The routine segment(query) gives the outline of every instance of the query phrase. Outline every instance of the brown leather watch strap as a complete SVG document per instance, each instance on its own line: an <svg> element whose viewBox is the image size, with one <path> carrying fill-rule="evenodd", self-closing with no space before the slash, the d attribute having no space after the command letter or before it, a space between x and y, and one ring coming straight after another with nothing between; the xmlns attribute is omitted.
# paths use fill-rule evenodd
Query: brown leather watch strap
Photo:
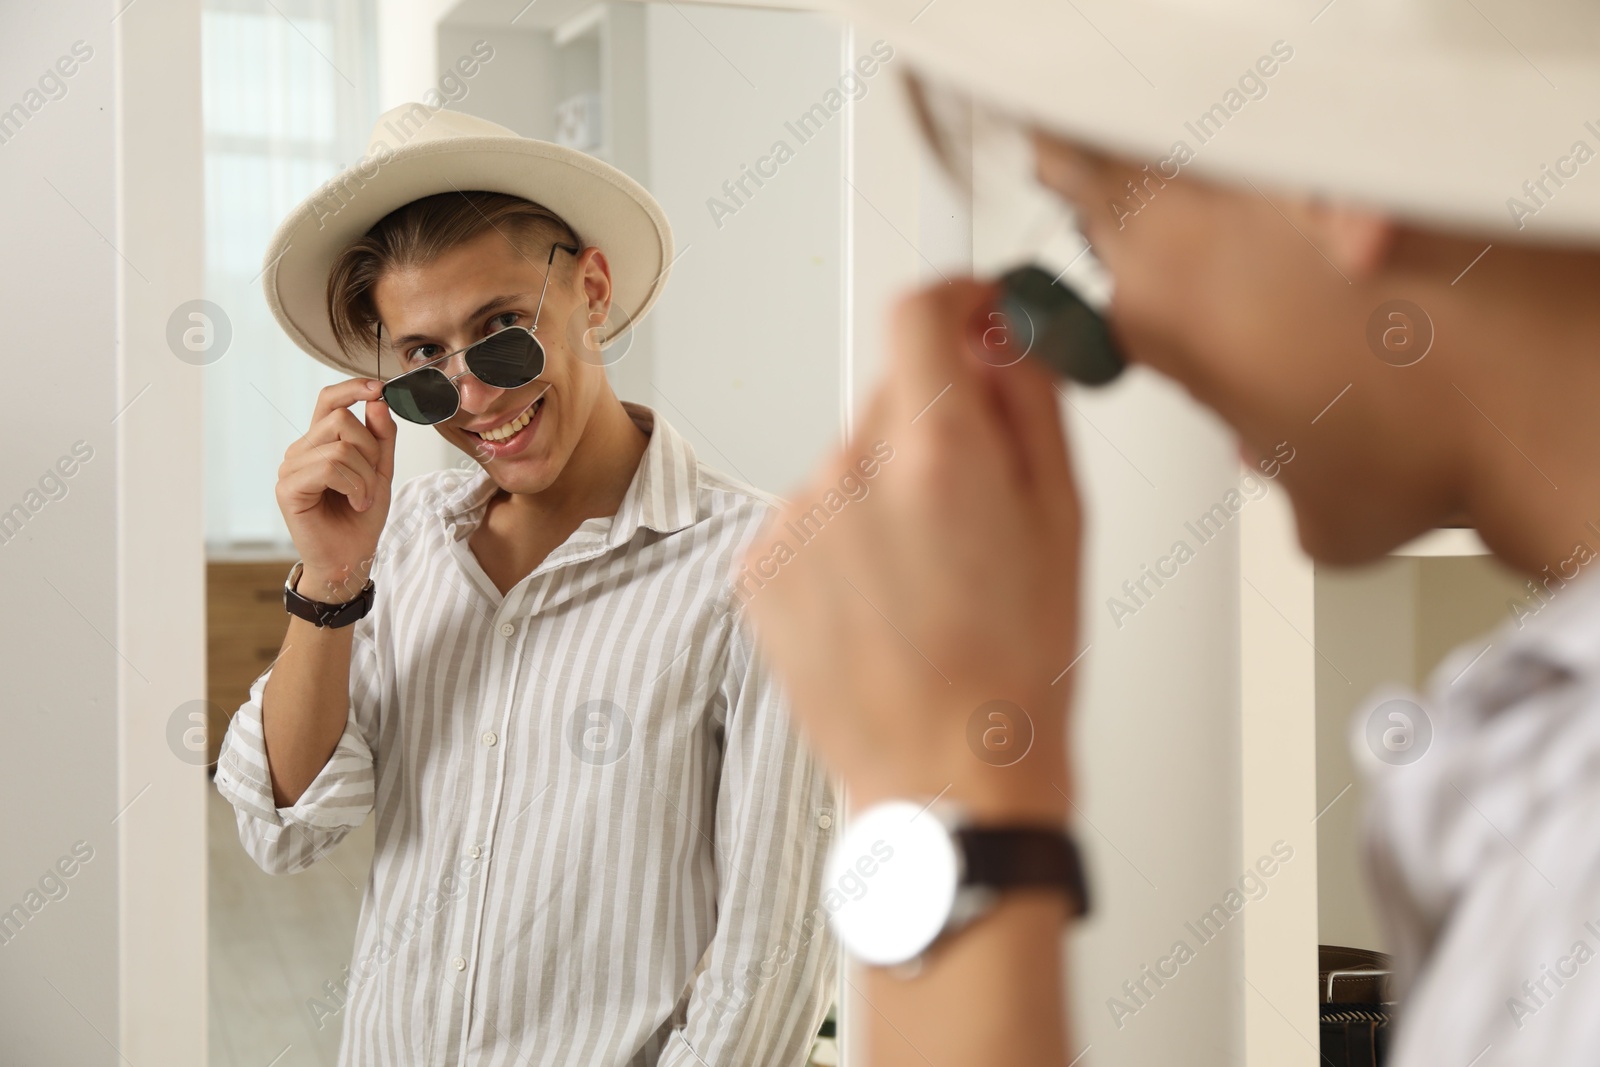
<svg viewBox="0 0 1600 1067"><path fill-rule="evenodd" d="M1025 887L1047 887L1062 889L1073 902L1074 918L1088 914L1090 902L1080 854L1072 836L1066 830L1043 827L968 827L957 828L954 835L965 856L964 884L1003 890Z"/></svg>
<svg viewBox="0 0 1600 1067"><path fill-rule="evenodd" d="M292 568L286 580L284 594L285 609L291 614L311 622L320 628L338 628L352 624L367 615L375 601L375 583L369 578L359 593L349 601L338 603L326 603L312 600L299 593L295 587L303 566L298 561Z"/></svg>

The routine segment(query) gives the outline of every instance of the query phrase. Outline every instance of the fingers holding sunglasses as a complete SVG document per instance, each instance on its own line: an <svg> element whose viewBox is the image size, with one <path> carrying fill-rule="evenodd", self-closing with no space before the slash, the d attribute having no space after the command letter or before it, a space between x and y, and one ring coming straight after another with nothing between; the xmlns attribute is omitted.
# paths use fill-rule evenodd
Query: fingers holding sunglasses
<svg viewBox="0 0 1600 1067"><path fill-rule="evenodd" d="M337 383L319 391L310 428L288 448L278 471L276 498L292 540L305 566L298 588L307 595L332 602L349 598L349 579L366 577L390 508L395 424L381 396L381 383L359 377ZM365 402L365 424L349 409L357 402Z"/></svg>
<svg viewBox="0 0 1600 1067"><path fill-rule="evenodd" d="M314 423L302 437L291 446L291 454L317 450L336 442L343 442L354 446L373 469L380 468L383 457L383 445L369 427L348 408L339 408L330 412ZM369 402L368 419L372 418L371 406L379 406Z"/></svg>
<svg viewBox="0 0 1600 1067"><path fill-rule="evenodd" d="M309 430L292 444L287 454L291 455L339 440L348 441L362 450L369 463L376 467L380 465L382 450L378 436L350 410L353 404L366 400L369 412L373 404L387 408L381 397L382 383L369 379L352 379L323 388L319 393Z"/></svg>
<svg viewBox="0 0 1600 1067"><path fill-rule="evenodd" d="M394 459L397 430L394 417L387 403L381 397L369 399L364 406L365 429L378 444L378 454L374 466L380 476L387 482L392 482L394 471Z"/></svg>
<svg viewBox="0 0 1600 1067"><path fill-rule="evenodd" d="M357 402L381 398L383 384L375 379L361 377L344 380L322 388L318 394L311 421L314 426L331 412L338 409L347 409Z"/></svg>
<svg viewBox="0 0 1600 1067"><path fill-rule="evenodd" d="M367 578L390 507L389 479L376 471L357 447L346 441L334 441L287 456L279 470L276 497L288 530L305 568L298 589L312 598L338 603L351 595L350 580Z"/></svg>
<svg viewBox="0 0 1600 1067"><path fill-rule="evenodd" d="M286 503L297 513L305 512L323 503L325 494L330 491L344 496L355 511L364 511L381 497L387 497L388 480L383 478L357 447L346 441L336 441L326 444L316 445L295 456L287 456L279 471L279 488L280 502Z"/></svg>

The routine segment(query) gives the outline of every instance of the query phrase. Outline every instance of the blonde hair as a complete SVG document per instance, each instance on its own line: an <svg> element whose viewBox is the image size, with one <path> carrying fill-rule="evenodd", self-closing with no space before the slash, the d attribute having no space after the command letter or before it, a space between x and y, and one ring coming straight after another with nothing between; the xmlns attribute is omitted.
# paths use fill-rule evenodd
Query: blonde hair
<svg viewBox="0 0 1600 1067"><path fill-rule="evenodd" d="M387 271L425 265L449 250L492 228L507 236L520 253L532 259L542 257L544 249L557 242L582 247L577 235L564 219L542 205L510 194L474 190L436 194L413 200L380 219L366 234L343 250L334 261L327 283L327 302L335 339L346 354L376 355L378 345L376 330L378 318L372 294L375 284Z"/></svg>

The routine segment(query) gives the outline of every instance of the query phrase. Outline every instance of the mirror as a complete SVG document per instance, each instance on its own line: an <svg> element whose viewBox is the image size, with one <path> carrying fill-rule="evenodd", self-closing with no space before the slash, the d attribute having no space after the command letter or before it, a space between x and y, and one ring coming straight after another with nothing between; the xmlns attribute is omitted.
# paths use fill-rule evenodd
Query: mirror
<svg viewBox="0 0 1600 1067"><path fill-rule="evenodd" d="M448 545L432 511L397 488L412 479L455 486L483 476L479 462L431 426L398 425L394 500L374 571L382 626L357 624L352 668L362 699L323 774L274 818L239 801L260 740L223 752L209 796L211 1062L289 1066L408 1048L474 1063L547 1056L560 1063L644 1063L690 1051L710 1062L834 1064L834 956L820 899L820 859L843 813L782 735L780 705L751 668L716 597L730 553L712 548L748 534L760 494L787 492L842 435L850 402L845 101L866 93L885 60L829 19L799 12L704 5L463 0L433 25L397 27L386 4L207 2L204 14L208 298L231 323L232 346L205 370L210 761L245 735L237 714L265 670L285 671L283 581L297 555L273 495L284 453L311 423L318 390L346 376L311 360L286 338L261 298L262 255L275 226L296 203L368 151L367 135L385 107L415 98L591 154L642 183L666 212L676 239L668 286L632 334L594 355L617 398L655 413L642 471L658 446L664 465L635 502L647 524L615 546L611 516L586 518L525 575L485 537ZM690 452L698 462L692 533L674 498ZM397 68L406 48L431 55L427 78Z"/></svg>
<svg viewBox="0 0 1600 1067"><path fill-rule="evenodd" d="M1360 724L1362 738L1377 758L1391 765L1405 765L1424 757L1434 731L1427 712L1412 699L1398 695L1368 708L1368 698L1382 687L1404 686L1425 695L1430 678L1449 652L1468 644L1486 651L1505 619L1531 616L1543 606L1523 581L1493 558L1471 529L1445 529L1406 547L1379 564L1352 571L1318 569L1315 579L1315 616L1321 656L1316 664L1318 913L1319 943L1387 952L1392 948L1377 920L1362 871L1360 830L1366 804L1365 789L1351 757L1352 716L1366 709L1369 721Z"/></svg>

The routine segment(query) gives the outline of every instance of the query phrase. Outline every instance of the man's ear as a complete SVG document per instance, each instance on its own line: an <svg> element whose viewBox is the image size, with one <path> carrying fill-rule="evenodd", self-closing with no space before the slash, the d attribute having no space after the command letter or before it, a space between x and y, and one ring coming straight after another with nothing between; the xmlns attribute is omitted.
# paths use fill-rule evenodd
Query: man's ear
<svg viewBox="0 0 1600 1067"><path fill-rule="evenodd" d="M583 287L586 304L591 311L607 312L612 298L612 285L608 262L603 252L597 246L584 249L579 262L581 283Z"/></svg>
<svg viewBox="0 0 1600 1067"><path fill-rule="evenodd" d="M1398 229L1392 219L1367 209L1344 203L1316 199L1304 202L1302 209L1309 235L1320 250L1348 277L1355 279L1370 277L1383 267L1393 250Z"/></svg>

